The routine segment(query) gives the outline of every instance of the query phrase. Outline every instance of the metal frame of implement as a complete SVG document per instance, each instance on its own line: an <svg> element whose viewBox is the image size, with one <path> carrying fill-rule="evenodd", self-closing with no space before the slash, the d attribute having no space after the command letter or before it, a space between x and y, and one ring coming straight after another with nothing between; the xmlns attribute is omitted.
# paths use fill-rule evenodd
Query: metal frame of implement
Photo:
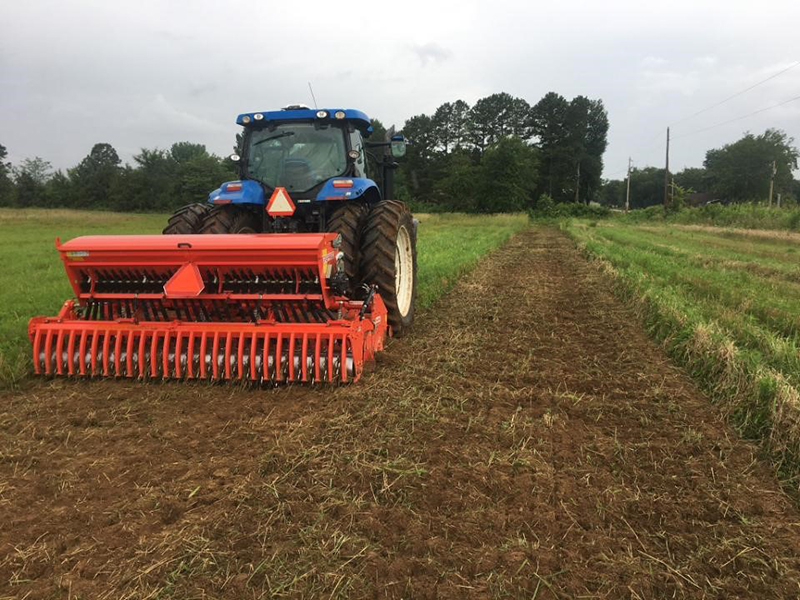
<svg viewBox="0 0 800 600"><path fill-rule="evenodd" d="M332 279L341 267L336 234L290 234L130 236L89 236L56 243L76 298L65 302L57 317L35 317L28 323L35 373L47 375L164 378L232 379L259 382L357 382L367 361L383 348L387 332L386 307L377 293L370 293L365 301L355 301L335 293Z"/></svg>

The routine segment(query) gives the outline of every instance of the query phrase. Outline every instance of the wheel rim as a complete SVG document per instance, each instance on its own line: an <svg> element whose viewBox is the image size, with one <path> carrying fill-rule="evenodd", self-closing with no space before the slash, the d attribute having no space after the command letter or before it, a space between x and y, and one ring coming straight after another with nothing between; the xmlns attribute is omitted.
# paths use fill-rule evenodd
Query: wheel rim
<svg viewBox="0 0 800 600"><path fill-rule="evenodd" d="M402 316L406 316L410 310L413 292L413 255L410 235L405 227L401 226L398 231L397 238L395 256L395 287L398 310Z"/></svg>

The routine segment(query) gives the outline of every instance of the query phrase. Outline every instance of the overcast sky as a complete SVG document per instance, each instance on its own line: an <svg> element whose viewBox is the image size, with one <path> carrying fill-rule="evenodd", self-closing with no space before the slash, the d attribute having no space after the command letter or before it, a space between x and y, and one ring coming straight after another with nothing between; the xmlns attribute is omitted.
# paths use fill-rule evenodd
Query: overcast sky
<svg viewBox="0 0 800 600"><path fill-rule="evenodd" d="M311 81L320 106L358 108L398 128L411 115L433 112L440 103L461 98L468 102L501 90L534 103L550 90L570 98L579 94L604 100L610 117L609 147L605 157L605 177L623 177L629 154L637 166L663 165L664 128L800 61L800 1L735 1L565 0L545 2L505 1L482 2L425 0L322 2L105 0L89 1L3 0L0 4L0 140L14 162L38 154L59 169L75 165L96 142L110 142L128 163L141 147L169 147L174 141L198 141L217 154L230 154L236 130L235 117L240 112L271 109L298 102L312 104L307 83ZM749 92L673 127L672 170L701 164L706 150L736 140L746 129L758 134L768 127L779 127L800 141L800 101L693 135L698 130L800 96L800 65Z"/></svg>

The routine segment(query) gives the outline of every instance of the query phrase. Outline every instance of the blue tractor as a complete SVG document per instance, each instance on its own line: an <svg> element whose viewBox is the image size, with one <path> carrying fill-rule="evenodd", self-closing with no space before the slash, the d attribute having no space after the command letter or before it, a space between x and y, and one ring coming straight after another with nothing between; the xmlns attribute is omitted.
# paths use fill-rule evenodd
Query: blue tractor
<svg viewBox="0 0 800 600"><path fill-rule="evenodd" d="M416 292L416 221L405 204L392 199L395 158L405 155L406 139L390 130L385 141L366 142L373 130L366 113L351 109L313 109L299 104L277 111L243 113L237 117L237 123L244 127L240 153L230 156L239 169L240 180L225 183L209 194L208 201L183 207L173 214L163 234L232 234L336 232L341 236L339 251L343 253L344 276L338 284L348 296L366 295L376 288L387 307L389 324L395 337L405 334L413 323Z"/></svg>

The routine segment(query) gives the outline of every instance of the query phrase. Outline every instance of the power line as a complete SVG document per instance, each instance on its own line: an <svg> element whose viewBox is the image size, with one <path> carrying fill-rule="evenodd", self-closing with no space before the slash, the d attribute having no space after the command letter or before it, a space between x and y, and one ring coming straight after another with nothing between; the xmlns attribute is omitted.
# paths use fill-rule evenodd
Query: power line
<svg viewBox="0 0 800 600"><path fill-rule="evenodd" d="M754 84L749 87L734 94L714 104L670 124L672 126L681 123L721 105L767 82L800 65L800 61L799 61L786 68L774 74L769 77Z"/></svg>
<svg viewBox="0 0 800 600"><path fill-rule="evenodd" d="M676 137L678 138L682 138L694 135L714 128L738 121L763 112L780 107L795 101L800 100L800 96L795 97L780 103L754 111L750 113L713 125L685 134Z"/></svg>

